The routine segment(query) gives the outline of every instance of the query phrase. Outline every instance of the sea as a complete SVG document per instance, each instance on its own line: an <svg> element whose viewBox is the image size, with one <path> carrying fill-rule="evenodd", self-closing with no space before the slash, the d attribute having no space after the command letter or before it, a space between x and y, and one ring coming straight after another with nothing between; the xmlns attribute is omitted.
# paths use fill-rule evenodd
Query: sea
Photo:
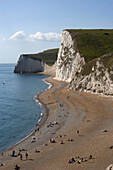
<svg viewBox="0 0 113 170"><path fill-rule="evenodd" d="M26 137L35 129L36 125L36 124L42 117L43 109L41 105L39 103L34 100L37 94L45 90L50 87L50 84L48 84L43 80L46 78L50 77L50 75L34 74L17 74L13 73L15 64L0 64L0 152L4 150L9 148L20 141Z"/></svg>

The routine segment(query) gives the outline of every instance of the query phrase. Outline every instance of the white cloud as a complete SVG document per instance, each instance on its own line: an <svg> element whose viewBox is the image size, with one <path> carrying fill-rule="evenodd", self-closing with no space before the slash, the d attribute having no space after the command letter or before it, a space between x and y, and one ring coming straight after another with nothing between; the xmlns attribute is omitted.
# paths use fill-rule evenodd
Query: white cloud
<svg viewBox="0 0 113 170"><path fill-rule="evenodd" d="M46 41L60 41L61 39L61 34L54 33L52 32L48 33L44 33L38 32L34 34L30 34L29 36L29 40L33 41L37 41L41 40Z"/></svg>
<svg viewBox="0 0 113 170"><path fill-rule="evenodd" d="M10 36L9 40L19 40L34 41L53 41L51 42L61 41L61 34L51 32L47 33L44 33L38 32L34 34L30 34L29 33L28 38L26 36L24 32L23 31L19 31L15 33L11 36Z"/></svg>
<svg viewBox="0 0 113 170"><path fill-rule="evenodd" d="M19 31L15 33L8 39L11 40L25 40L25 33L23 31Z"/></svg>

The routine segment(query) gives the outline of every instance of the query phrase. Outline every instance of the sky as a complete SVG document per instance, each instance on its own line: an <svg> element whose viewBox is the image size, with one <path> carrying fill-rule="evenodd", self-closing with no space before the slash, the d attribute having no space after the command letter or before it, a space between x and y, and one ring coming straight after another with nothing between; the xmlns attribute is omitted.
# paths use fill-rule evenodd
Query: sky
<svg viewBox="0 0 113 170"><path fill-rule="evenodd" d="M40 52L49 49L55 48L59 48L61 43L61 35L63 30L66 29L113 29L113 0L0 0L0 63L16 63L18 59L21 54L31 54Z"/></svg>

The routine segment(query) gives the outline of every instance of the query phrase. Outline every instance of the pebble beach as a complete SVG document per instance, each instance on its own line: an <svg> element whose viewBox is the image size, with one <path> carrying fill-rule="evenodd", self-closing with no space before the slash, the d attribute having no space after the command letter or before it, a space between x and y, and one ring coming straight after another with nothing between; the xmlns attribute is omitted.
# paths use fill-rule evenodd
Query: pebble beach
<svg viewBox="0 0 113 170"><path fill-rule="evenodd" d="M82 170L102 170L106 169L109 165L113 163L112 157L113 155L113 151L111 146L113 145L113 98L111 97L100 96L96 94L93 94L75 91L70 90L66 88L67 83L55 80L54 78L49 78L45 80L53 85L49 90L48 90L41 93L37 96L37 100L42 104L44 109L43 118L36 126L35 130L30 136L11 148L1 153L0 158L0 165L2 162L1 170L10 170L15 169L16 166L23 170L52 170L56 169L61 170L73 169ZM54 142L50 142L50 138L54 140ZM11 156L14 150L15 152L14 156ZM22 161L20 158L20 153L22 156ZM26 153L28 154L26 159Z"/></svg>

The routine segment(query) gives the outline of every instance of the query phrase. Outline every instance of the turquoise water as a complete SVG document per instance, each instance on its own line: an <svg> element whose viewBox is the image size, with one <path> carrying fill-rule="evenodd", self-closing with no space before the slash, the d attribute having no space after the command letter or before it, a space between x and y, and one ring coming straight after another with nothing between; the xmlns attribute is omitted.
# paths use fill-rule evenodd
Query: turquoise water
<svg viewBox="0 0 113 170"><path fill-rule="evenodd" d="M10 147L25 137L31 132L32 132L35 127L35 125L40 118L43 111L40 105L33 100L36 95L37 94L46 89L49 85L47 84L43 81L42 80L50 76L46 75L26 74L14 74L13 72L14 68L14 64L0 64L0 151ZM5 84L2 83L5 82Z"/></svg>

